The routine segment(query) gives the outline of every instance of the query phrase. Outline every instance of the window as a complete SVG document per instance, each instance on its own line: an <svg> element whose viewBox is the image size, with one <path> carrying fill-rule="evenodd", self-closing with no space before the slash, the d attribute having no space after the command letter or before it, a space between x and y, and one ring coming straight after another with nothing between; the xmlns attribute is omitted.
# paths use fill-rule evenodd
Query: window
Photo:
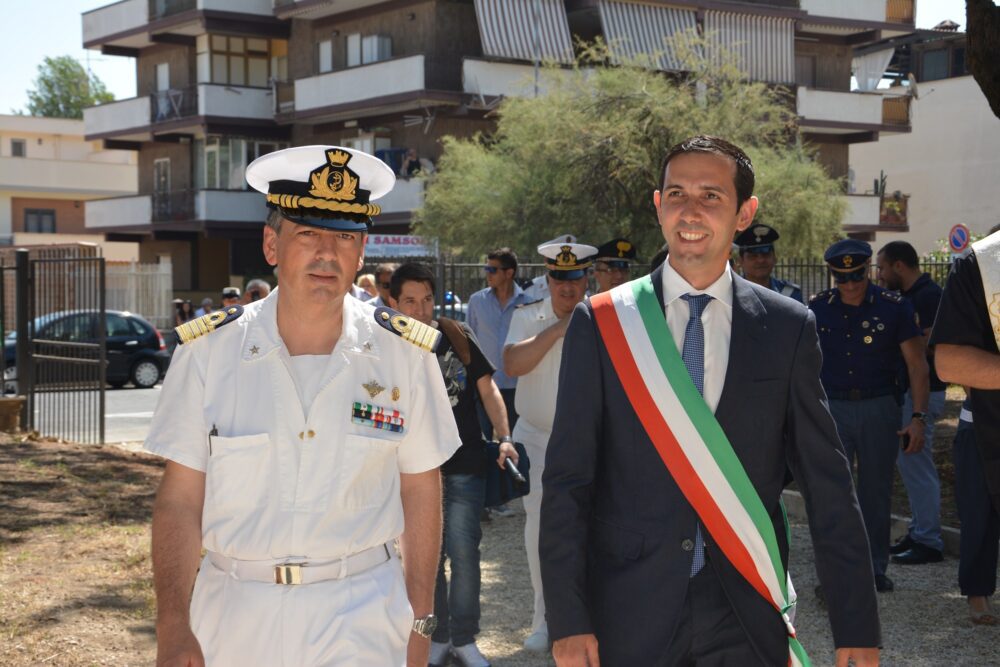
<svg viewBox="0 0 1000 667"><path fill-rule="evenodd" d="M951 76L956 77L965 75L967 73L966 68L965 57L966 55L964 47L955 47L952 51Z"/></svg>
<svg viewBox="0 0 1000 667"><path fill-rule="evenodd" d="M948 49L938 49L924 52L922 60L922 73L921 80L927 81L941 79L948 77L949 69L949 56Z"/></svg>
<svg viewBox="0 0 1000 667"><path fill-rule="evenodd" d="M57 341L72 342L82 342L92 340L96 337L93 332L94 317L88 313L79 313L67 316L54 322L42 332L40 338Z"/></svg>
<svg viewBox="0 0 1000 667"><path fill-rule="evenodd" d="M26 139L11 139L11 153L12 157L26 157Z"/></svg>
<svg viewBox="0 0 1000 667"><path fill-rule="evenodd" d="M194 145L194 154L195 168L194 181L196 190L209 189L244 190L248 188L244 176L246 166L259 156L289 146L285 143L267 142L258 142L247 138L210 136L202 140L195 140Z"/></svg>
<svg viewBox="0 0 1000 667"><path fill-rule="evenodd" d="M391 37L384 35L368 35L363 38L362 47L362 63L365 64L386 60L392 57L391 48Z"/></svg>
<svg viewBox="0 0 1000 667"><path fill-rule="evenodd" d="M106 337L128 337L132 336L132 332L126 319L118 315L106 313Z"/></svg>
<svg viewBox="0 0 1000 667"><path fill-rule="evenodd" d="M268 87L273 66L281 66L287 78L287 42L283 40L272 40L221 35L201 35L197 40L197 68L199 81L238 86Z"/></svg>
<svg viewBox="0 0 1000 667"><path fill-rule="evenodd" d="M137 320L132 319L127 321L132 331L132 335L142 337L147 334L147 329Z"/></svg>
<svg viewBox="0 0 1000 667"><path fill-rule="evenodd" d="M319 73L326 73L332 71L333 67L332 54L332 41L330 40L320 41L318 45L318 69Z"/></svg>
<svg viewBox="0 0 1000 667"><path fill-rule="evenodd" d="M346 41L346 67L352 67L362 64L362 56L361 35L356 33L348 35Z"/></svg>
<svg viewBox="0 0 1000 667"><path fill-rule="evenodd" d="M25 232L32 233L55 233L55 211L51 209L25 209L25 215L24 226Z"/></svg>

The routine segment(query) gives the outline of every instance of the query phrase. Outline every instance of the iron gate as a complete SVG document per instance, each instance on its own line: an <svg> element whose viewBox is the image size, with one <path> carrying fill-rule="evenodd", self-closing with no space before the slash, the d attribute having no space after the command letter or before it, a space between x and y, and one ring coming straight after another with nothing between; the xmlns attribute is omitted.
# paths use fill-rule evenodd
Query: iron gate
<svg viewBox="0 0 1000 667"><path fill-rule="evenodd" d="M22 422L27 430L33 430L45 437L56 437L82 443L104 443L104 425L106 364L105 262L102 257L72 257L29 259L27 252L19 251L16 260L18 282L16 311L17 321L15 371L5 375L16 378L16 390L27 398Z"/></svg>

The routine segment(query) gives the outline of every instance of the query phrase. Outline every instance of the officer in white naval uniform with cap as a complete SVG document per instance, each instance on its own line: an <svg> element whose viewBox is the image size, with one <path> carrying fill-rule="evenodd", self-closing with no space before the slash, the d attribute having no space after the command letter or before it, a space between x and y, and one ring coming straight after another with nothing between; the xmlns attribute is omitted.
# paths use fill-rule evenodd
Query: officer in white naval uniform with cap
<svg viewBox="0 0 1000 667"><path fill-rule="evenodd" d="M512 435L515 441L523 444L531 462L532 490L523 500L526 513L525 543L534 595L532 630L524 645L527 650L542 651L549 649L538 549L539 525L542 490L540 483L544 469L545 453L554 417L563 339L573 309L586 295L589 268L597 251L597 247L576 243L571 234L558 241L539 246L538 250L545 258L548 271L546 277L549 294L543 300L519 307L513 314L504 347L503 357L504 371L519 380L515 403L519 418Z"/></svg>
<svg viewBox="0 0 1000 667"><path fill-rule="evenodd" d="M270 153L247 167L247 182L266 195L270 210L262 246L269 264L280 266L279 288L244 309L234 306L178 327L181 341L163 389L145 448L168 459L153 516L153 560L157 607L158 666L265 666L269 667L426 665L433 619L433 590L440 544L441 497L438 468L461 444L435 355L427 353L437 334L387 309L378 310L348 295L354 276L362 264L368 225L380 208L369 202L391 190L395 176L381 161L358 151L330 146L306 146Z"/></svg>

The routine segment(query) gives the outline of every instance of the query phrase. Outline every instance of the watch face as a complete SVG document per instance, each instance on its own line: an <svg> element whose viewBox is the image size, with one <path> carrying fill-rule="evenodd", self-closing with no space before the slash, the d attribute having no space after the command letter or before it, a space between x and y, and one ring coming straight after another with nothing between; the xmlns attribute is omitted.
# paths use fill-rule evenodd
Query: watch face
<svg viewBox="0 0 1000 667"><path fill-rule="evenodd" d="M432 615L429 615L423 618L414 620L413 631L424 637L430 637L436 628L438 623L436 616Z"/></svg>

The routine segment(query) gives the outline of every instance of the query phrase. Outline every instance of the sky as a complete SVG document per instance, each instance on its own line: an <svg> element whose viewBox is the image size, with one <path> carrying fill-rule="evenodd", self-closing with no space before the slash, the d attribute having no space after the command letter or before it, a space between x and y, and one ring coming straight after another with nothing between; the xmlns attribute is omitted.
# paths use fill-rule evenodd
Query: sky
<svg viewBox="0 0 1000 667"><path fill-rule="evenodd" d="M33 87L38 67L46 56L72 55L100 78L117 99L127 99L135 96L135 59L102 55L98 50L85 50L82 46L81 14L88 10L112 4L111 0L34 0L30 2L6 0L4 6L5 24L10 27L0 42L0 61L4 64L3 85L0 89L0 114L8 114L15 110L23 110L27 103L27 91ZM942 20L950 19L960 24L964 31L965 11L965 0L917 0L916 24L918 28L931 28Z"/></svg>

